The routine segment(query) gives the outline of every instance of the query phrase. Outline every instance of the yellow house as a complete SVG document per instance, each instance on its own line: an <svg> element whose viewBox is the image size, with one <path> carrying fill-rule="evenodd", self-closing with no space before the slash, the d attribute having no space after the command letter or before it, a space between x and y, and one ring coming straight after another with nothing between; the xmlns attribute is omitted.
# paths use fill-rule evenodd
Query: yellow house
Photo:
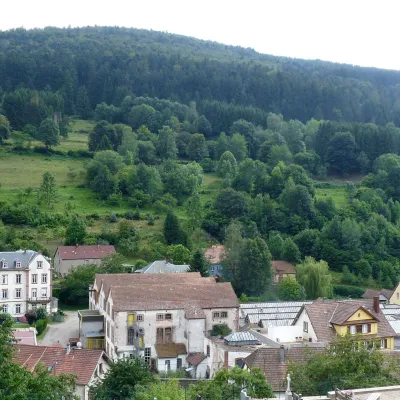
<svg viewBox="0 0 400 400"><path fill-rule="evenodd" d="M389 299L389 303L392 304L396 304L400 305L400 282L393 291Z"/></svg>
<svg viewBox="0 0 400 400"><path fill-rule="evenodd" d="M394 342L395 332L380 309L379 296L371 300L341 300L341 301L322 299L317 300L311 304L305 305L294 324L305 326L303 338L311 342L330 342L335 335L345 336L346 335L359 335L360 339L365 345L372 344L377 345L383 349L394 350Z"/></svg>
<svg viewBox="0 0 400 400"><path fill-rule="evenodd" d="M363 298L366 299L372 299L378 295L380 303L389 304L395 304L400 305L400 283L399 283L394 290L384 289L379 290L379 291L368 289L367 288L364 294L363 293Z"/></svg>

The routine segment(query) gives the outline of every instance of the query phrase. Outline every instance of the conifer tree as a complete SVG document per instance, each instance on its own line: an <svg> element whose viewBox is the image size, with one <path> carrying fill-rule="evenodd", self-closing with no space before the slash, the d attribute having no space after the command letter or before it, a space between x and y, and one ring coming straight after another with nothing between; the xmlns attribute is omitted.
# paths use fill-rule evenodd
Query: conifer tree
<svg viewBox="0 0 400 400"><path fill-rule="evenodd" d="M200 272L201 276L205 277L209 275L207 266L207 262L201 250L196 250L193 255L192 260L190 266L190 270L193 272Z"/></svg>
<svg viewBox="0 0 400 400"><path fill-rule="evenodd" d="M76 111L79 117L83 119L87 119L91 117L92 115L92 111L88 95L87 90L85 86L81 86L78 91L76 105Z"/></svg>

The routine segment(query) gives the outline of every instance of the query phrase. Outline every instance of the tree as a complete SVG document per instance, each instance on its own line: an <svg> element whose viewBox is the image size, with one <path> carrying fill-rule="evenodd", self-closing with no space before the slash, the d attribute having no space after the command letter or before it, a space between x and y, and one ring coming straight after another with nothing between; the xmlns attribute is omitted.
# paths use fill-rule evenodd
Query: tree
<svg viewBox="0 0 400 400"><path fill-rule="evenodd" d="M279 296L280 300L287 301L294 301L301 300L302 298L302 289L301 285L297 282L296 278L291 276L287 276L283 278L279 284Z"/></svg>
<svg viewBox="0 0 400 400"><path fill-rule="evenodd" d="M301 258L301 254L299 249L295 242L290 238L286 238L284 241L282 251L282 259L289 262L293 263L297 263L300 262Z"/></svg>
<svg viewBox="0 0 400 400"><path fill-rule="evenodd" d="M352 172L358 168L357 155L357 145L353 136L350 132L340 132L335 134L333 138L329 142L326 155L326 160L329 164L329 168L340 175L348 174Z"/></svg>
<svg viewBox="0 0 400 400"><path fill-rule="evenodd" d="M90 151L111 150L115 148L116 149L119 144L114 127L114 126L104 120L99 121L89 133L89 137L88 144Z"/></svg>
<svg viewBox="0 0 400 400"><path fill-rule="evenodd" d="M59 144L59 129L57 125L52 118L48 118L41 122L39 129L38 136L38 140L40 140L45 145L47 149L52 146L55 146Z"/></svg>
<svg viewBox="0 0 400 400"><path fill-rule="evenodd" d="M142 386L146 386L151 384L154 382L154 378L143 359L139 358L122 358L110 364L110 367L107 371L103 380L97 382L90 390L91 395L97 400L107 400L117 398L129 399L130 398L136 398L136 390Z"/></svg>
<svg viewBox="0 0 400 400"><path fill-rule="evenodd" d="M249 197L246 193L236 191L231 188L223 189L216 197L214 205L215 209L228 218L235 218L242 217L247 215L250 209L250 202Z"/></svg>
<svg viewBox="0 0 400 400"><path fill-rule="evenodd" d="M76 245L83 244L86 233L86 226L84 220L79 217L74 215L68 225L66 230L65 239L65 245Z"/></svg>
<svg viewBox="0 0 400 400"><path fill-rule="evenodd" d="M247 145L245 137L237 133L236 133L232 135L232 136L229 143L229 147L231 152L239 163L244 160L247 156Z"/></svg>
<svg viewBox="0 0 400 400"><path fill-rule="evenodd" d="M224 245L225 247L223 265L223 273L225 278L231 280L235 289L239 284L239 269L242 251L245 244L242 234L243 227L241 223L237 220L233 220L226 229L226 237Z"/></svg>
<svg viewBox="0 0 400 400"><path fill-rule="evenodd" d="M398 378L400 371L399 363L391 361L390 356L379 350L377 346L365 346L354 343L361 339L348 336L341 337L339 336L327 347L323 351L319 351L309 355L305 363L290 363L289 370L292 380L292 391L306 395L324 395L328 392L340 388L344 390L349 389L388 386L398 384Z"/></svg>
<svg viewBox="0 0 400 400"><path fill-rule="evenodd" d="M0 142L1 142L6 139L8 139L11 129L10 124L8 120L4 115L0 114Z"/></svg>
<svg viewBox="0 0 400 400"><path fill-rule="evenodd" d="M92 115L92 110L89 99L87 91L86 86L81 86L78 90L77 96L76 105L75 109L79 117L83 119L89 119Z"/></svg>
<svg viewBox="0 0 400 400"><path fill-rule="evenodd" d="M157 126L157 121L156 110L152 107L146 104L141 104L133 107L129 113L129 122L132 128L136 129L142 126L147 126L152 132Z"/></svg>
<svg viewBox="0 0 400 400"><path fill-rule="evenodd" d="M171 128L167 126L163 126L163 128L159 130L157 145L157 150L158 154L161 159L174 159L177 157L178 151L176 144L176 134Z"/></svg>
<svg viewBox="0 0 400 400"><path fill-rule="evenodd" d="M217 165L217 174L221 177L226 181L226 186L229 186L232 182L236 175L237 171L237 162L234 156L230 151L225 151L222 155Z"/></svg>
<svg viewBox="0 0 400 400"><path fill-rule="evenodd" d="M271 255L265 241L259 237L254 239L247 239L244 244L241 254L241 257L239 265L240 289L240 293L244 293L250 296L259 296L265 293L266 290L271 281L272 272L271 269Z"/></svg>
<svg viewBox="0 0 400 400"><path fill-rule="evenodd" d="M194 252L190 265L190 270L193 272L200 272L201 276L204 277L209 275L207 266L207 262L204 256L202 251L198 249Z"/></svg>
<svg viewBox="0 0 400 400"><path fill-rule="evenodd" d="M188 219L188 226L190 230L195 230L200 227L203 215L203 208L200 196L196 190L187 200L185 204L186 212Z"/></svg>
<svg viewBox="0 0 400 400"><path fill-rule="evenodd" d="M201 162L204 158L208 156L208 150L205 138L203 134L199 134L198 133L191 135L191 136L187 149L187 154L191 160L198 161L196 162Z"/></svg>
<svg viewBox="0 0 400 400"><path fill-rule="evenodd" d="M173 380L171 381L154 383L147 386L138 388L136 392L135 399L138 400L152 400L156 399L163 400L185 400L185 392L184 388L181 388L177 380Z"/></svg>
<svg viewBox="0 0 400 400"><path fill-rule="evenodd" d="M99 165L97 172L93 180L91 181L90 186L92 190L99 194L101 199L106 199L116 192L118 181L116 177L112 175L108 167L104 165Z"/></svg>
<svg viewBox="0 0 400 400"><path fill-rule="evenodd" d="M276 260L281 260L282 258L283 251L284 245L284 240L280 234L281 233L275 232L271 232L269 235L268 242L268 246L270 250L273 259Z"/></svg>
<svg viewBox="0 0 400 400"><path fill-rule="evenodd" d="M223 154L227 151L229 151L229 148L230 144L228 136L223 132L221 132L221 133L218 137L216 144L216 159L220 159Z"/></svg>
<svg viewBox="0 0 400 400"><path fill-rule="evenodd" d="M164 226L163 231L165 240L168 245L181 244L185 244L186 240L185 234L182 232L179 221L178 217L172 212L168 211L164 222Z"/></svg>
<svg viewBox="0 0 400 400"><path fill-rule="evenodd" d="M55 176L54 174L49 172L45 172L42 177L42 182L38 192L38 196L40 201L44 201L47 207L50 208L53 203L57 200L57 188L55 180Z"/></svg>
<svg viewBox="0 0 400 400"><path fill-rule="evenodd" d="M319 297L332 297L331 275L329 273L328 264L322 260L317 262L313 257L306 257L304 261L296 266L296 274L298 281L304 288L306 293L307 299L315 299Z"/></svg>
<svg viewBox="0 0 400 400"><path fill-rule="evenodd" d="M210 136L212 133L212 127L210 123L204 115L201 115L193 122L192 127L193 132L198 132L206 136Z"/></svg>
<svg viewBox="0 0 400 400"><path fill-rule="evenodd" d="M171 263L179 265L187 264L190 262L191 256L190 250L181 244L177 244L179 245L174 245L168 246L167 251L167 256Z"/></svg>

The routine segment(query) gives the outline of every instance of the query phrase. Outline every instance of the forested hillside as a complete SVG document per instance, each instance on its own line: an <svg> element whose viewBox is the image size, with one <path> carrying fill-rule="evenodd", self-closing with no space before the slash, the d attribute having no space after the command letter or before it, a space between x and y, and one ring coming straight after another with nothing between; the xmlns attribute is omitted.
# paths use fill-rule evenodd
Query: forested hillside
<svg viewBox="0 0 400 400"><path fill-rule="evenodd" d="M3 91L9 92L21 87L40 90L60 91L65 101L65 112L73 113L77 104L79 88L84 87L87 91L91 107L103 102L119 105L127 94L175 100L187 104L191 101L196 101L200 111L204 110L202 102L211 100L258 108L265 111L283 114L285 119L296 119L305 122L312 118L331 120L361 122L371 122L381 125L391 121L400 125L400 72L357 67L317 61L306 61L261 55L250 49L238 48L165 33L132 29L95 27L97 28L64 29L50 28L28 31L20 29L0 33L0 85Z"/></svg>
<svg viewBox="0 0 400 400"><path fill-rule="evenodd" d="M237 294L294 300L322 296L360 296L365 288L394 287L400 276L400 73L316 61L295 60L257 54L253 51L164 33L118 28L47 29L0 32L0 169L0 218L6 226L0 226L0 249L34 248L49 254L61 241L70 244L111 243L137 267L165 256L177 263L191 263L197 271L205 272L204 249L212 243L224 243L227 249L224 276L232 282ZM281 259L298 264L297 279L278 291L271 292L271 259ZM75 298L67 288L62 295L65 301L86 302L86 295ZM84 295L89 282L84 281L78 271L69 288L82 283ZM120 260L106 265L107 271L122 271Z"/></svg>

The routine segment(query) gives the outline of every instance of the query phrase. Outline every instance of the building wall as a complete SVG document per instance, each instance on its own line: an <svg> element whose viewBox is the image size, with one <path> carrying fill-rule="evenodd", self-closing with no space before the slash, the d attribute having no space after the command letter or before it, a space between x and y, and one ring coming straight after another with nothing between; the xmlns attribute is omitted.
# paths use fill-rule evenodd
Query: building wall
<svg viewBox="0 0 400 400"><path fill-rule="evenodd" d="M190 320L186 320L187 342L187 346L188 352L203 352L204 347L205 327L205 319L192 319Z"/></svg>
<svg viewBox="0 0 400 400"><path fill-rule="evenodd" d="M304 337L305 333L303 330L303 325L295 325L293 326L284 326L268 327L267 337L272 340L281 343L290 343L295 342L300 340L295 338L300 338L308 340L309 339Z"/></svg>
<svg viewBox="0 0 400 400"><path fill-rule="evenodd" d="M317 342L317 337L314 330L308 315L305 309L303 309L299 317L294 326L297 326L301 328L302 332L303 340L308 341L309 341L310 338L312 342ZM308 322L308 332L304 332L304 322Z"/></svg>
<svg viewBox="0 0 400 400"><path fill-rule="evenodd" d="M40 303L30 303L29 300L34 297L39 300L45 300L51 298L52 279L51 268L50 264L43 255L38 254L31 262L28 268L12 269L4 268L0 269L0 306L8 305L7 306L8 313L15 317L20 317L24 315L26 311L34 306L39 307L44 306L50 313L50 302L42 304ZM8 298L6 299L1 298L1 289L8 289ZM2 284L2 275L7 276L7 284ZM17 299L16 294L17 289L21 289L21 297ZM16 283L16 276L21 274L21 283ZM36 275L37 279L37 283L32 283L32 275ZM42 283L42 275L46 275L47 279L46 283ZM37 262L42 261L42 268L37 269ZM46 294L45 298L41 296L43 290L44 290ZM20 311L18 314L16 305L20 305ZM32 289L36 290L36 296L34 296Z"/></svg>
<svg viewBox="0 0 400 400"><path fill-rule="evenodd" d="M389 303L392 304L399 304L400 306L400 284L398 285L397 285L392 295L389 300Z"/></svg>
<svg viewBox="0 0 400 400"><path fill-rule="evenodd" d="M63 275L63 276L67 275L70 271L72 269L80 265L92 265L90 264L100 265L102 260L100 259L85 259L67 260L63 260L59 257L58 252L58 250L54 259L54 267L57 273L59 273Z"/></svg>
<svg viewBox="0 0 400 400"><path fill-rule="evenodd" d="M350 317L349 317L347 321L358 321L369 320L373 320L373 319L370 314L365 311L361 309L359 309L359 310Z"/></svg>

